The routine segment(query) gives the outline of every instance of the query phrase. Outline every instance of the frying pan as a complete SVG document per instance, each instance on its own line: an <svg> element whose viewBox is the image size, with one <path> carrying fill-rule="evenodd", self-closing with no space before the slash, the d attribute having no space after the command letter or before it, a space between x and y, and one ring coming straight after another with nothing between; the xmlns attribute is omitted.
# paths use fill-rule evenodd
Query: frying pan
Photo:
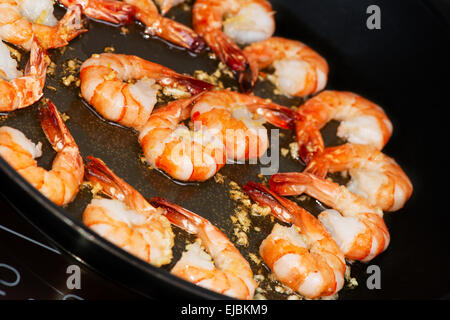
<svg viewBox="0 0 450 320"><path fill-rule="evenodd" d="M427 2L417 1L400 2L396 1L272 0L277 24L276 35L300 40L308 44L326 58L330 66L329 89L354 91L383 106L394 125L394 133L384 152L396 159L410 177L414 186L413 196L401 211L384 215L391 234L390 248L368 264L353 263L351 269L359 284L355 289L343 288L338 299L433 299L450 297L448 218L442 207L448 187L440 187L439 181L448 182L448 169L440 167L446 163L442 144L447 135L441 110L445 105L445 83L439 79L449 75L449 27L435 6ZM226 177L224 185L212 180L199 184L179 184L141 162L139 156L141 152L135 132L104 121L80 98L78 88L64 86L60 80L65 74L63 63L74 58L84 61L92 54L103 52L105 47L114 47L116 53L134 54L180 72L192 74L195 70L214 71L218 64L205 53L195 57L158 39L150 39L145 36L143 26L137 24L128 26L128 34L119 28L89 20L89 32L74 40L66 50L53 50L50 57L57 64L56 75L48 77L45 93L69 119L66 124L79 145L83 156L91 155L101 158L121 177L141 192L145 197L162 196L209 219L233 239L233 226L230 217L238 204L229 197L230 181L243 185L249 181L259 181L260 165L229 164L219 172ZM4 160L0 159L1 192L16 209L58 246L103 275L145 296L159 299L176 298L226 299L221 295L201 288L171 275L168 271L179 258L186 242L193 238L177 230L173 263L165 268L156 268L131 255L103 239L82 224L80 216L91 199L90 190L81 190L75 201L64 208L56 207L18 175ZM49 169L54 155L40 127L37 115L37 105L11 113L0 124L20 129L35 142L43 141L43 155L38 164ZM252 218L253 225L260 227L262 231L249 233L249 246L237 246L246 258L255 251L272 226L270 219ZM255 93L286 105L298 105L302 100L293 101L272 94L273 88L269 83L259 83ZM374 4L381 8L381 29L369 30L366 25L368 6ZM378 265L381 271L381 289L370 290L366 285L368 265ZM280 172L302 170L302 166L292 158L280 156ZM332 123L323 130L327 146L342 143L335 138L336 123ZM168 15L190 25L190 12L175 7ZM316 202L309 200L301 204L316 215L323 208ZM287 147L294 138L292 132L282 131L281 147ZM286 295L274 291L268 293L268 298L283 299ZM268 275L266 268L251 263L253 269ZM227 79L229 85L236 85L233 79ZM57 15L65 11L57 9Z"/></svg>

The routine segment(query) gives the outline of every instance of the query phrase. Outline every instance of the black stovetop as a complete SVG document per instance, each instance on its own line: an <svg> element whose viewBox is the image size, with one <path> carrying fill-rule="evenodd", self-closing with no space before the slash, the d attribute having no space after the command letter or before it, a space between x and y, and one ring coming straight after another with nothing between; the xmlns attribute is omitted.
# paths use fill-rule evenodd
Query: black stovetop
<svg viewBox="0 0 450 320"><path fill-rule="evenodd" d="M129 290L110 280L104 278L86 266L82 262L54 247L44 236L19 214L0 196L0 300L21 300L34 299L38 300L97 299L109 300L114 299L135 299L141 297Z"/></svg>

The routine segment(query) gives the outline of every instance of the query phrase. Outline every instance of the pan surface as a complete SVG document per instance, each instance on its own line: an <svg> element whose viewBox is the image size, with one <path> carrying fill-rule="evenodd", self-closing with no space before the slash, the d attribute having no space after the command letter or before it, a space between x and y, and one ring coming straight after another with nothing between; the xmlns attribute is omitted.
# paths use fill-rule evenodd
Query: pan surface
<svg viewBox="0 0 450 320"><path fill-rule="evenodd" d="M435 190L437 179L426 174L425 170L433 156L428 150L437 150L437 142L441 129L436 125L433 142L426 138L437 118L440 82L431 80L448 72L448 49L439 40L448 39L448 27L421 1L409 1L408 5L383 1L273 1L277 23L276 35L303 41L323 55L330 65L329 89L354 91L383 106L394 125L394 135L383 152L396 159L410 177L415 188L413 196L401 211L384 215L391 234L391 245L386 251L368 264L354 263L351 267L351 275L359 284L353 288L344 288L339 294L339 299L441 298L450 293L448 241L445 236L446 222L434 200L444 191ZM274 225L270 217L256 217L247 212L242 213L240 203L232 197L236 184L240 186L249 181L261 181L261 165L229 164L220 171L221 178L197 184L178 184L141 161L141 150L135 132L104 121L79 97L79 87L63 85L62 78L77 73L66 68L69 60L82 62L95 53L113 50L117 53L133 54L183 73L194 74L197 69L211 74L216 70L218 62L205 53L195 57L158 39L147 39L140 24L133 24L123 29L89 20L89 32L71 42L67 49L51 51L51 59L56 65L55 73L48 76L45 93L68 118L66 124L78 143L83 157L90 155L101 158L118 175L147 197L162 196L193 211L210 220L230 237L250 263L255 273L265 277L260 287L264 289L263 296L270 299L285 299L293 294L270 278L266 267L251 258L258 255L258 247ZM224 298L222 296L194 286L167 273L180 257L187 242L194 239L177 230L173 263L160 269L152 267L102 239L81 224L81 215L92 197L89 190L82 189L73 203L62 210L50 203L15 173L0 158L2 191L27 218L59 245L105 275L145 295L158 298L171 297ZM19 129L34 142L43 141L43 155L38 164L49 169L55 154L46 140L37 117L37 105L8 114L0 123ZM288 106L300 104L301 100L292 100L272 94L274 87L268 83L259 83L255 94ZM366 25L368 5L378 4L382 14L381 30L369 30ZM369 289L366 284L369 264L379 266L381 273L381 289ZM252 222L247 235L248 243L235 236L246 224L235 224L230 216L245 215ZM300 171L303 167L289 156L279 156L279 172ZM181 6L173 9L168 16L190 25L190 12ZM342 143L335 138L336 122L324 128L327 146ZM324 208L320 204L308 198L298 202L316 215ZM280 147L287 149L294 140L293 132L280 130ZM235 80L223 77L225 86L236 86ZM446 180L447 172L438 178Z"/></svg>

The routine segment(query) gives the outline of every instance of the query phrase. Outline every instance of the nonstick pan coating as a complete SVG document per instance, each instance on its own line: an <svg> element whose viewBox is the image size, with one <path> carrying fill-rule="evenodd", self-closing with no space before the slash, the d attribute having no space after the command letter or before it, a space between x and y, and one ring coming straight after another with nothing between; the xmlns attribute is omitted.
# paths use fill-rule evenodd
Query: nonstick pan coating
<svg viewBox="0 0 450 320"><path fill-rule="evenodd" d="M276 14L278 35L300 40L310 45L325 57L331 66L329 89L354 91L382 105L394 124L394 135L384 151L399 162L413 181L415 193L402 211L384 216L392 236L390 247L368 265L378 265L382 273L382 289L370 290L366 287L367 265L356 263L351 266L352 274L360 284L355 289L345 288L339 293L339 299L416 298L439 298L450 292L450 280L445 267L449 259L431 243L444 243L442 226L423 219L425 192L423 185L426 178L420 169L424 159L412 151L418 147L421 140L411 124L422 119L412 112L422 97L414 96L414 82L408 77L412 61L425 61L428 52L413 50L413 43L418 43L411 34L415 32L422 34L420 44L432 51L436 44L436 32L449 32L425 5L418 1L412 1L406 9L390 2L379 2L383 15L382 30L370 31L365 26L366 9L372 2L365 1L336 3L332 1L280 1L272 1ZM249 181L260 181L260 165L228 164L220 172L225 178L223 184L211 179L205 183L183 184L175 183L157 170L152 170L140 160L141 150L135 131L105 122L83 101L76 86L65 87L60 78L69 74L63 66L71 59L85 60L95 53L102 53L108 46L118 53L133 54L184 73L193 74L196 69L212 73L217 67L217 62L204 53L195 57L158 39L146 39L140 24L127 25L128 33L122 29L89 20L89 32L71 42L67 49L51 51L51 59L57 66L55 75L49 75L45 93L69 119L66 123L78 144L84 157L91 155L100 158L122 178L142 193L145 197L162 196L191 210L210 220L235 241L234 226L230 217L239 203L230 198L230 181L242 185ZM1 159L2 191L21 212L59 245L105 275L147 296L156 297L224 298L222 296L194 286L171 275L167 272L179 258L186 244L194 238L178 231L172 264L158 270L110 244L82 225L80 216L91 199L90 190L82 189L73 203L61 209L48 202L17 175ZM46 140L37 117L37 105L9 114L0 124L19 129L35 142L43 141L43 155L38 164L49 169L55 154ZM252 229L248 234L249 246L236 246L250 262L255 272L268 277L269 273L264 265L256 265L250 257L251 253L257 254L259 245L272 228L274 222L268 217L251 217ZM272 94L274 87L267 83L257 85L256 94L290 106L299 104L301 100L292 100ZM299 171L302 167L299 162L289 157L280 156L280 172ZM332 123L323 130L327 146L343 143L335 138L337 123ZM190 24L190 13L177 6L169 15L186 24ZM308 199L299 203L317 215L324 208L314 200ZM282 130L280 147L285 148L294 140L293 132ZM284 299L290 295L269 290L264 294L267 298ZM430 269L442 276L438 283L426 278ZM410 93L399 100L398 91L406 89ZM416 66L417 74L429 71L426 67ZM236 86L234 80L224 78L225 85ZM271 281L272 290L277 285Z"/></svg>

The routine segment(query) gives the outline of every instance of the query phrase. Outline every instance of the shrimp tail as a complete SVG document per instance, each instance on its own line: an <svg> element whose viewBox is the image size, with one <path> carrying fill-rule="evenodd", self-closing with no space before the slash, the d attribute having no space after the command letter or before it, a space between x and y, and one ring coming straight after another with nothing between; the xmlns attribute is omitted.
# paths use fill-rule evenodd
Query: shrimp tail
<svg viewBox="0 0 450 320"><path fill-rule="evenodd" d="M45 82L47 68L49 64L49 60L46 52L39 44L38 40L34 37L31 47L30 58L26 66L25 71L25 75L32 75L37 77L41 79Z"/></svg>
<svg viewBox="0 0 450 320"><path fill-rule="evenodd" d="M178 84L186 86L187 90L193 95L196 95L208 90L213 89L214 85L204 81L196 79L192 77L180 75L174 75L173 77L174 79Z"/></svg>
<svg viewBox="0 0 450 320"><path fill-rule="evenodd" d="M319 163L313 159L304 170L305 173L309 173L323 179L325 178L329 170L329 166L327 162L323 161Z"/></svg>
<svg viewBox="0 0 450 320"><path fill-rule="evenodd" d="M85 15L91 18L108 22L118 25L122 25L131 23L134 19L135 15L135 7L129 4L124 3L120 1L110 0L59 0L64 6L68 7L74 4L82 5L82 10Z"/></svg>
<svg viewBox="0 0 450 320"><path fill-rule="evenodd" d="M238 81L241 92L246 93L251 93L253 90L257 79L258 73L258 72L253 69L251 65L247 64L247 65L244 71L240 73L238 73Z"/></svg>
<svg viewBox="0 0 450 320"><path fill-rule="evenodd" d="M294 129L296 123L299 118L299 114L291 109L286 107L270 103L272 104L266 104L262 105L258 104L248 106L248 109L252 112L262 115L266 118L267 121L276 126L285 129Z"/></svg>
<svg viewBox="0 0 450 320"><path fill-rule="evenodd" d="M254 68L249 64L247 59L240 48L224 33L220 31L215 32L211 32L204 35L206 41L213 50L219 57L233 72L237 78L242 92L247 93L251 92L253 90L256 80L257 75L254 75Z"/></svg>
<svg viewBox="0 0 450 320"><path fill-rule="evenodd" d="M326 234L326 230L316 218L309 212L292 201L278 195L274 192L261 184L253 182L248 182L243 188L245 192L249 195L251 199L261 205L268 206L271 210L271 214L280 220L286 223L290 223L300 227L305 232L323 235Z"/></svg>
<svg viewBox="0 0 450 320"><path fill-rule="evenodd" d="M157 197L149 199L149 203L156 208L162 208L166 211L165 215L170 222L180 228L192 234L197 234L199 231L199 226L204 222L202 218L196 214L175 204L173 204L163 198Z"/></svg>
<svg viewBox="0 0 450 320"><path fill-rule="evenodd" d="M87 180L95 184L98 184L102 187L101 192L106 195L114 199L125 201L129 198L127 196L129 192L126 187L127 187L123 180L116 176L112 170L107 167L105 163L101 160L94 157L88 156L87 159L88 160L85 166L85 176Z"/></svg>
<svg viewBox="0 0 450 320"><path fill-rule="evenodd" d="M254 182L249 182L243 186L243 189L251 199L261 205L270 207L273 215L282 221L288 223L292 223L295 217L295 212L297 212L299 207L295 204L289 200L281 197L277 195L277 194L261 184Z"/></svg>
<svg viewBox="0 0 450 320"><path fill-rule="evenodd" d="M39 116L42 128L48 140L51 144L53 148L56 152L60 152L66 147L76 145L75 141L67 128L58 111L55 105L48 99L46 106L41 106L39 109Z"/></svg>
<svg viewBox="0 0 450 320"><path fill-rule="evenodd" d="M290 173L281 173L275 174L269 179L269 183L270 189L281 195L299 195L303 194L306 190L306 186L312 183L311 177L307 174L294 172Z"/></svg>
<svg viewBox="0 0 450 320"><path fill-rule="evenodd" d="M173 20L162 17L154 23L146 28L146 33L154 36L158 36L174 44L186 49L191 52L197 54L201 53L206 47L206 42L197 34L191 29L184 25Z"/></svg>
<svg viewBox="0 0 450 320"><path fill-rule="evenodd" d="M59 38L61 39L61 43L52 44L49 48L61 47L67 45L69 41L73 39L79 35L88 31L84 26L84 23L82 19L82 7L79 5L74 5L69 7L67 12L62 19L58 22Z"/></svg>
<svg viewBox="0 0 450 320"><path fill-rule="evenodd" d="M319 154L323 152L325 148L324 143L322 136L320 132L315 126L308 124L305 120L301 120L296 123L296 131L297 139L299 150L299 157L304 164L307 165L312 161L315 155Z"/></svg>

